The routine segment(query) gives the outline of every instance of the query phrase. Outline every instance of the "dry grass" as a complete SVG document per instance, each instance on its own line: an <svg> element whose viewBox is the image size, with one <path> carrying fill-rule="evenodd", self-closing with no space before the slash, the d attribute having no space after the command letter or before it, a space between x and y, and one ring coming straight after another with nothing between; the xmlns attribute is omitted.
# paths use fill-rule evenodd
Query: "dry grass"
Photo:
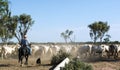
<svg viewBox="0 0 120 70"><path fill-rule="evenodd" d="M100 58L98 57L91 57L93 58L88 58L87 61L84 61L87 63L91 65L92 65L94 70L120 70L120 58L119 58L116 60L112 58L109 59L105 57Z"/></svg>
<svg viewBox="0 0 120 70"><path fill-rule="evenodd" d="M51 68L50 62L51 61L46 59L45 61L43 57L42 62L43 63L39 66L40 65L36 65L36 63L35 63L37 58L35 57L29 57L29 64L26 66L20 67L20 64L19 64L17 59L10 58L8 59L2 59L4 60L0 59L0 70L49 70L49 68ZM120 59L116 60L112 60L112 59L109 60L105 58L99 59L101 58L97 59L99 58L90 58L88 59L90 60L85 62L93 66L94 70L119 70L120 68Z"/></svg>
<svg viewBox="0 0 120 70"><path fill-rule="evenodd" d="M51 66L49 61L47 60L43 60L41 65L36 65L36 59L38 58L30 57L29 56L29 61L28 65L24 65L23 67L20 66L20 62L19 64L17 59L10 58L8 59L2 59L4 60L0 59L0 70L49 70L49 69Z"/></svg>
<svg viewBox="0 0 120 70"><path fill-rule="evenodd" d="M49 68L53 67L50 65L50 61L49 58L50 58L48 54L47 56L42 58L41 61L42 59L42 63L39 67L39 65L36 65L36 59L39 57L35 57L39 55L37 55L35 56L30 56L28 61L28 65L26 66L20 67L20 63L18 63L18 59L16 57L18 56L14 56L14 58L12 57L13 58L2 59L4 60L0 59L0 70L49 70ZM101 57L88 57L88 58L81 60L84 61L89 64L92 65L94 70L120 70L120 58L117 59L118 60L111 59L113 58L109 59L108 59L105 57L99 58ZM120 57L120 55L118 56Z"/></svg>

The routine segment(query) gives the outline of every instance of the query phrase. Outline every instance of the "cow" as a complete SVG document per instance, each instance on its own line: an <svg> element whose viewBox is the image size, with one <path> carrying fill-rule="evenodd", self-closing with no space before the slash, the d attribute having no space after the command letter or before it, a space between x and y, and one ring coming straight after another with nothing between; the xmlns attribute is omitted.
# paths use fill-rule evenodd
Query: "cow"
<svg viewBox="0 0 120 70"><path fill-rule="evenodd" d="M96 55L97 52L99 55L100 56L102 56L102 53L104 49L100 46L92 46L91 53L92 55Z"/></svg>
<svg viewBox="0 0 120 70"><path fill-rule="evenodd" d="M42 58L46 59L45 57L47 56L47 59L50 57L51 57L53 53L52 54L52 50L49 45L44 44L41 44L37 45L31 45L32 53L33 56L37 56L38 59L38 57L41 58L42 61Z"/></svg>
<svg viewBox="0 0 120 70"><path fill-rule="evenodd" d="M117 56L117 46L116 46L112 44L110 45L101 45L101 46L103 49L102 53L105 52L107 53L107 57L110 58L110 56L114 56L115 60Z"/></svg>
<svg viewBox="0 0 120 70"><path fill-rule="evenodd" d="M11 45L13 46L7 45L3 45L1 49L1 57L3 58L7 58L7 54L8 55L16 54L17 51L15 50L18 48L15 44L15 46Z"/></svg>
<svg viewBox="0 0 120 70"><path fill-rule="evenodd" d="M82 57L80 56L83 55L85 56L83 57L88 57L86 56L91 55L91 53L92 45L85 45L78 48L78 56Z"/></svg>

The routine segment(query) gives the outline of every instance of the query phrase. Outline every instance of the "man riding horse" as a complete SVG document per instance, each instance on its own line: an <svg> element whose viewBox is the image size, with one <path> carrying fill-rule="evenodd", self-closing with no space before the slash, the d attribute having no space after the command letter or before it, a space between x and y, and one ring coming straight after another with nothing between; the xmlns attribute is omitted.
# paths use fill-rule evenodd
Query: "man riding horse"
<svg viewBox="0 0 120 70"><path fill-rule="evenodd" d="M27 36L25 34L23 38L22 38L20 43L21 47L18 49L21 49L23 47L27 47L29 51L29 55L31 55L31 50L30 45L27 39Z"/></svg>
<svg viewBox="0 0 120 70"><path fill-rule="evenodd" d="M31 50L30 45L27 39L27 36L25 34L24 36L21 40L20 45L22 46L18 49L19 53L18 55L19 61L19 63L20 61L22 65L22 61L25 56L26 62L25 62L27 65L29 55L31 55Z"/></svg>

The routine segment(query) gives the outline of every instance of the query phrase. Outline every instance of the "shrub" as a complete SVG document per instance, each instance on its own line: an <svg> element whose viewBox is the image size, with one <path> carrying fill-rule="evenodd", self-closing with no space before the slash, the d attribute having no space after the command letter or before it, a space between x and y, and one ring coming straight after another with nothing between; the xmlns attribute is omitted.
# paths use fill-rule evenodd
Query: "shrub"
<svg viewBox="0 0 120 70"><path fill-rule="evenodd" d="M70 57L70 54L62 51L61 49L57 55L53 55L51 62L52 65L57 65L61 62L67 57Z"/></svg>
<svg viewBox="0 0 120 70"><path fill-rule="evenodd" d="M73 60L69 62L69 63L64 66L66 67L64 67L59 70L93 70L92 66L84 63L79 60L75 59L77 60Z"/></svg>

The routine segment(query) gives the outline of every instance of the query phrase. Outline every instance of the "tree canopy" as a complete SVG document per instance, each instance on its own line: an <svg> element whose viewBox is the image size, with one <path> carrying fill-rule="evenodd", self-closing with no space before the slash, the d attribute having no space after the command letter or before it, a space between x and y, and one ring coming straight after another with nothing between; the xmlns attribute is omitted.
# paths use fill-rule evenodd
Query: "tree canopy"
<svg viewBox="0 0 120 70"><path fill-rule="evenodd" d="M15 36L18 40L20 43L20 40L24 37L22 36L26 35L31 26L35 23L34 22L31 17L31 16L26 14L22 14L19 16L18 17L17 27L15 32ZM16 18L17 18L17 17L16 16Z"/></svg>
<svg viewBox="0 0 120 70"><path fill-rule="evenodd" d="M110 27L107 23L108 22L97 21L99 22L95 22L87 26L90 28L90 36L92 40L93 38L94 42L96 42L99 38L101 43L102 41L102 40L105 34L109 31Z"/></svg>
<svg viewBox="0 0 120 70"><path fill-rule="evenodd" d="M0 0L0 37L2 41L2 42L6 42L13 37L14 31L14 26L15 26L13 22L12 23L11 11L9 9L9 4L8 0Z"/></svg>
<svg viewBox="0 0 120 70"><path fill-rule="evenodd" d="M73 34L73 31L67 29L66 31L61 33L61 38L62 36L67 44L67 41L69 38L72 43L72 40L70 36Z"/></svg>
<svg viewBox="0 0 120 70"><path fill-rule="evenodd" d="M26 35L28 31L34 22L31 17L31 16L26 14L22 14L18 16L18 15L11 16L11 11L9 9L9 4L8 0L0 0L0 37L2 41L2 42L6 42L10 39L14 37L16 37L18 39L19 43L20 41L24 34L25 35Z"/></svg>

